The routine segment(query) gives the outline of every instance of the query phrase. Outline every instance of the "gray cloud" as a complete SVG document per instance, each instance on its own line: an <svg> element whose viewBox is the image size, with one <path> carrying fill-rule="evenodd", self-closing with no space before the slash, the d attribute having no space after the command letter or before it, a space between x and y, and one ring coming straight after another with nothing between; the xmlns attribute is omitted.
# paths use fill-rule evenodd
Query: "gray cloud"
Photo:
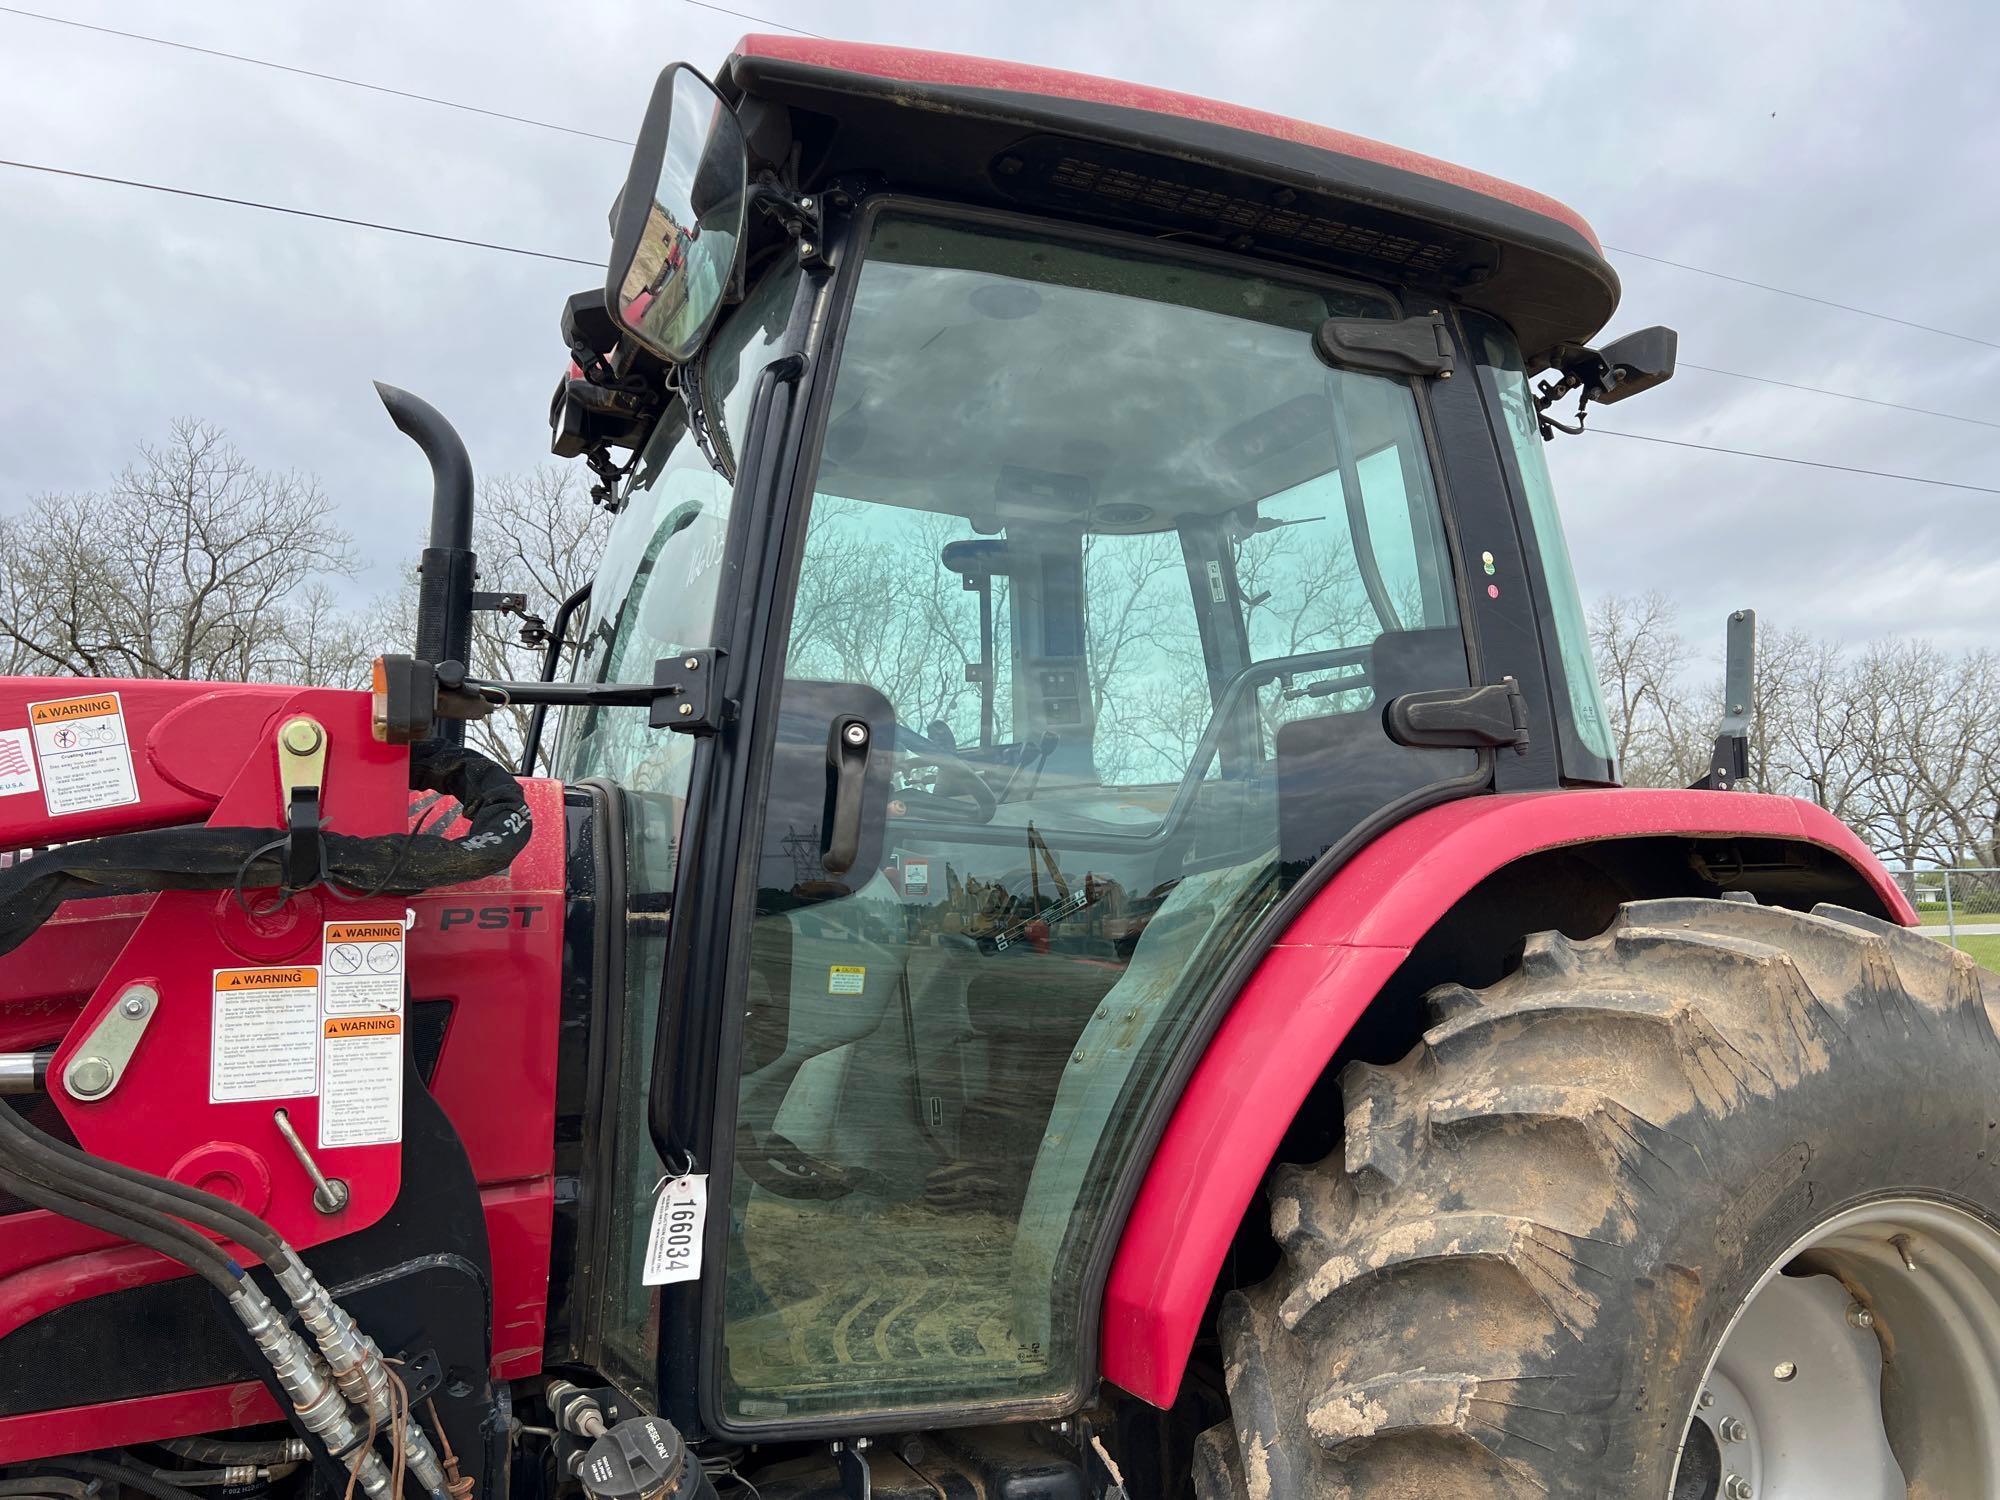
<svg viewBox="0 0 2000 1500"><path fill-rule="evenodd" d="M1201 4L820 5L764 0L746 6L821 32L1067 66L1240 101L1428 151L1550 192L1581 209L1609 242L2000 339L2000 289L1987 254L2000 161L1991 94L2000 12L1985 4L1389 7ZM420 466L373 404L377 376L421 391L460 424L483 471L521 470L546 455L545 403L563 362L554 326L563 296L592 282L589 270L10 171L1 176L0 507L44 491L92 488L183 412L224 424L256 462L318 473L378 564L361 586L380 589L412 558L427 489ZM624 170L619 147L0 14L0 129L7 155L594 258L605 250L605 211ZM1580 576L1591 593L1659 588L1680 600L1694 628L1747 601L1773 619L1854 640L1909 633L1960 646L2000 639L2000 499L1595 437L1559 441L1552 455ZM223 0L195 9L138 12L98 0L62 13L624 135L635 129L654 73L677 56L713 69L745 23L672 0L558 7L519 3L273 7ZM1681 330L1684 360L1998 418L1999 352L1616 256L1627 290L1616 328L1666 321ZM2000 484L2000 432L1685 371L1664 390L1593 418L1608 427L1981 484Z"/></svg>

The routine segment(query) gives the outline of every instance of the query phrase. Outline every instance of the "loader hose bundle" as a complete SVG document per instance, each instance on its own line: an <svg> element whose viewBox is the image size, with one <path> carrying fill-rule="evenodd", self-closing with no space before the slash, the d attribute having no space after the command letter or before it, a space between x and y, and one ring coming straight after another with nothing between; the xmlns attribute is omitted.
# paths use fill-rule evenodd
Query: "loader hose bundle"
<svg viewBox="0 0 2000 1500"><path fill-rule="evenodd" d="M251 889L282 886L285 830L197 826L109 835L51 849L0 871L0 955L22 943L66 901L166 890ZM488 877L505 870L529 841L532 825L519 781L493 760L463 747L432 741L411 748L411 788L455 798L466 821L465 833L452 839L425 830L421 822L405 834L368 837L323 832L322 880L337 892L403 895Z"/></svg>

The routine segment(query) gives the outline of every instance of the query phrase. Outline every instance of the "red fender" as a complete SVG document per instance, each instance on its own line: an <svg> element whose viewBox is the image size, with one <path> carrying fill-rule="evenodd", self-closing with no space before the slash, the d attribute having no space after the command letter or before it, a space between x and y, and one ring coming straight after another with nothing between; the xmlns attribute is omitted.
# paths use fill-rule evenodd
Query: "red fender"
<svg viewBox="0 0 2000 1500"><path fill-rule="evenodd" d="M1420 938L1479 881L1524 855L1571 845L1631 837L1762 837L1811 843L1850 862L1897 921L1913 926L1917 917L1897 884L1850 829L1816 805L1787 798L1702 791L1604 790L1483 796L1448 803L1411 818L1368 845L1333 877L1264 956L1215 1034L1169 1121L1126 1224L1106 1287L1101 1343L1103 1376L1163 1409L1174 1401L1196 1333L1235 1232L1286 1130L1354 1024Z"/></svg>

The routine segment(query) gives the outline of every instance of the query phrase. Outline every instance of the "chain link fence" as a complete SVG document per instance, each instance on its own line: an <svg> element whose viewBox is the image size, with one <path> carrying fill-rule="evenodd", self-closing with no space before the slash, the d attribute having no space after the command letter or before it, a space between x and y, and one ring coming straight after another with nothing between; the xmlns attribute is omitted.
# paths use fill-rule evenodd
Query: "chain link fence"
<svg viewBox="0 0 2000 1500"><path fill-rule="evenodd" d="M1943 929L1937 934L1958 947L1961 937L2000 937L2000 867L1963 867L1951 868L1902 870L1895 876L1914 905L1924 926Z"/></svg>

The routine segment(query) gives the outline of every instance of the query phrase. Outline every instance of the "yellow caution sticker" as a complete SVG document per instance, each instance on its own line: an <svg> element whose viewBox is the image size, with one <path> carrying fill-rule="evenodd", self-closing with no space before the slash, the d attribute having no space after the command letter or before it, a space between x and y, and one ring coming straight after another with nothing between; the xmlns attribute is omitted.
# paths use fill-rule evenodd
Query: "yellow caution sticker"
<svg viewBox="0 0 2000 1500"><path fill-rule="evenodd" d="M865 991L866 966L850 965L831 965L829 969L827 992L832 995L860 995Z"/></svg>

